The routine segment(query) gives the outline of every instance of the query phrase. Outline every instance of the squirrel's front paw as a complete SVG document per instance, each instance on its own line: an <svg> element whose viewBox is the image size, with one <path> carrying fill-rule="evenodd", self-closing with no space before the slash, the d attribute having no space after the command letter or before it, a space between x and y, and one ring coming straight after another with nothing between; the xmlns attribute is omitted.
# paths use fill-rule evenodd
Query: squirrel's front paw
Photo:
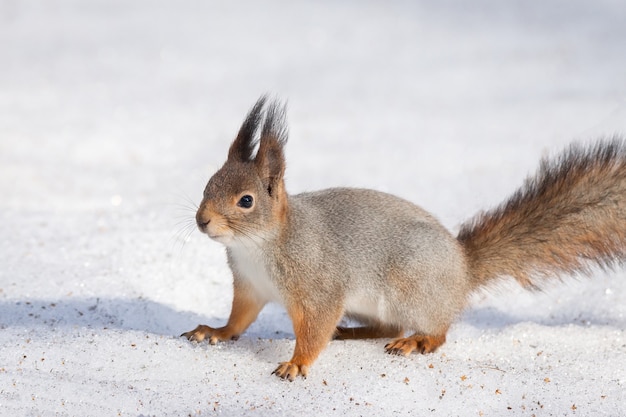
<svg viewBox="0 0 626 417"><path fill-rule="evenodd" d="M298 365L294 363L290 362L283 362L271 373L283 379L287 379L292 382L298 375L302 375L305 379L308 372L308 367L304 365Z"/></svg>
<svg viewBox="0 0 626 417"><path fill-rule="evenodd" d="M236 335L232 335L224 328L215 329L205 325L198 325L195 329L185 333L181 334L181 337L186 337L188 340L193 341L200 342L208 338L211 345L215 344L219 341L231 339L231 340L235 340L239 337Z"/></svg>

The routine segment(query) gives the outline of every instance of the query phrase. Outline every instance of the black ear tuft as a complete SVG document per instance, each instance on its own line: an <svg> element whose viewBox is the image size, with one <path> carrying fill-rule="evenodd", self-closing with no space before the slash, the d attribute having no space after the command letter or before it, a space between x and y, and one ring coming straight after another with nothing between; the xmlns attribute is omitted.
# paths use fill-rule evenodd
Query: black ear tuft
<svg viewBox="0 0 626 417"><path fill-rule="evenodd" d="M288 133L286 122L286 106L282 104L279 101L275 100L271 102L266 110L264 123L262 129L258 151L254 160L260 177L264 182L269 195L274 196L276 191L282 188L281 184L283 179L285 168L285 164L283 148L287 141Z"/></svg>
<svg viewBox="0 0 626 417"><path fill-rule="evenodd" d="M228 154L228 159L230 160L234 159L244 162L250 161L256 145L255 135L262 121L262 115L263 109L267 100L267 95L262 95L257 101L247 115L240 129L236 138L231 145Z"/></svg>
<svg viewBox="0 0 626 417"><path fill-rule="evenodd" d="M264 138L270 138L276 141L281 148L286 144L288 136L288 132L286 120L286 104L282 104L277 100L273 100L268 106L264 123L261 135L261 141Z"/></svg>

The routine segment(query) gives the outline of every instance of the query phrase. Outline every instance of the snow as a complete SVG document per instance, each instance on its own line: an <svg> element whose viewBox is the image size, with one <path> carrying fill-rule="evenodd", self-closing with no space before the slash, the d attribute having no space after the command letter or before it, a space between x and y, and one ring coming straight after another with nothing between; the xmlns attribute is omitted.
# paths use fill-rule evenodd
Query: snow
<svg viewBox="0 0 626 417"><path fill-rule="evenodd" d="M206 181L221 163L244 115L260 94L269 92L289 101L290 139L287 150L287 186L291 193L333 186L362 186L391 192L424 206L454 232L464 219L503 200L535 169L540 156L556 152L574 140L586 141L626 130L626 11L621 0L535 2L479 0L360 2L259 2L78 0L0 1L0 378L0 415L15 416L284 416L307 415L583 416L626 415L626 272L598 273L591 279L567 279L539 294L529 294L511 284L478 295L449 332L447 343L434 355L399 357L383 354L384 341L331 341L306 378L290 383L270 375L278 362L289 358L295 343L290 322L283 308L269 305L239 341L213 345L191 343L176 336L200 323L219 325L229 316L231 280L222 247L194 230L193 213Z"/></svg>

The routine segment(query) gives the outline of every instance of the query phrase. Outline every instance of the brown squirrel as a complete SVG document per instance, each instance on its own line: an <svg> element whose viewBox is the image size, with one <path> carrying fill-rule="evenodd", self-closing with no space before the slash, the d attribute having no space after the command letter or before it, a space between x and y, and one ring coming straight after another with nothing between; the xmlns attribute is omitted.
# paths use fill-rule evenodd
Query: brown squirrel
<svg viewBox="0 0 626 417"><path fill-rule="evenodd" d="M501 205L463 224L456 239L428 212L407 201L385 193L363 189L337 188L288 196L284 183L285 161L283 151L287 138L284 106L263 96L253 105L229 150L227 161L209 180L195 218L200 231L224 245L233 277L234 292L231 315L225 327L215 328L203 325L181 335L193 341L208 339L210 343L237 338L254 320L267 302L282 302L292 320L296 341L293 358L280 364L273 374L291 380L306 372L330 339L395 338L384 347L389 354L431 353L444 343L449 326L466 306L470 293L495 281L511 276L526 288L535 289L546 279L573 274L589 274L594 267L609 268L626 260L626 142L619 137L587 147L573 145L555 160L542 160L538 173ZM364 325L354 328L336 327L344 315Z"/></svg>

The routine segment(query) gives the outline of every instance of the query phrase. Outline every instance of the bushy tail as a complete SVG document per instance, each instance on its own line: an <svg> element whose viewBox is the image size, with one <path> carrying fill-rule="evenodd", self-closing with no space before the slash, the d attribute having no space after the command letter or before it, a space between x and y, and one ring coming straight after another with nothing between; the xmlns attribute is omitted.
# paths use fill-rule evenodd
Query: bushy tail
<svg viewBox="0 0 626 417"><path fill-rule="evenodd" d="M538 174L527 179L524 185L499 207L478 215L463 225L458 236L467 253L474 286L479 287L495 279L510 276L527 288L538 288L543 280L565 274L589 274L594 267L609 268L626 261L626 140L617 138L588 147L573 145L556 159L542 159Z"/></svg>

